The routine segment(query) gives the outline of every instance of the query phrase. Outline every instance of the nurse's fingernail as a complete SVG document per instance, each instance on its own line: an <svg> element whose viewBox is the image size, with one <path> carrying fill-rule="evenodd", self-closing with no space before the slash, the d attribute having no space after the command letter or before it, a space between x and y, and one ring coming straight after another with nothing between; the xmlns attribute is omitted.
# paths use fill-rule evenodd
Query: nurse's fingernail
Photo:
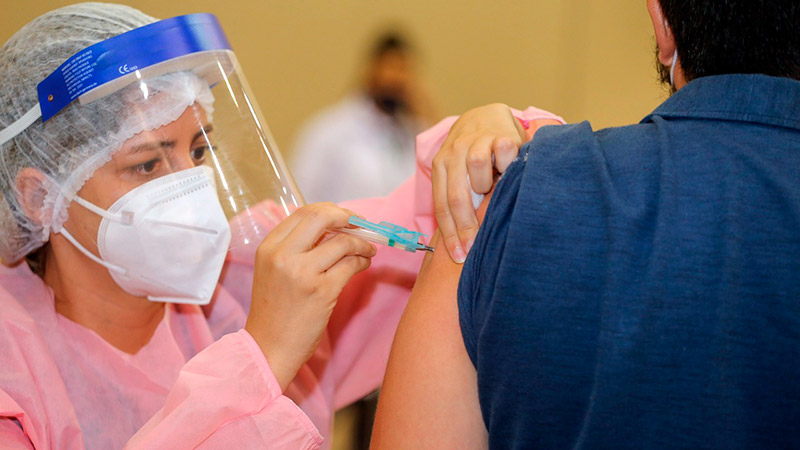
<svg viewBox="0 0 800 450"><path fill-rule="evenodd" d="M456 246L453 250L452 254L453 258L456 263L462 263L466 260L466 255L464 251L461 246Z"/></svg>
<svg viewBox="0 0 800 450"><path fill-rule="evenodd" d="M471 239L467 242L466 247L466 252L469 253L469 252L473 246L474 242L474 239Z"/></svg>

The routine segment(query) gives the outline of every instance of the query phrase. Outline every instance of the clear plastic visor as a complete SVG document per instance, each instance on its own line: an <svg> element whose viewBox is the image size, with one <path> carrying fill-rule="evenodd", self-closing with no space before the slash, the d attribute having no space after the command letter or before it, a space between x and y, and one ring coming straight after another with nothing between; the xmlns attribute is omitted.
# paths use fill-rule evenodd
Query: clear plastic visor
<svg viewBox="0 0 800 450"><path fill-rule="evenodd" d="M215 186L219 204L230 226L231 236L229 249L258 244L272 227L305 202L296 186L272 137L232 51L216 51L185 57L194 67L171 60L167 67L181 67L179 71L161 73L164 69L141 71L134 82L96 99L80 99L87 107L107 96L122 96L126 108L123 128L135 133L112 151L110 160L94 170L76 194L82 201L72 201L69 206L69 217L64 226L94 253L101 228L102 217L86 207L85 202L117 215L131 214L148 215L148 206L138 205L135 211L125 211L129 202L119 200L142 187L160 184L159 179L175 179L177 173L202 166ZM209 196L189 195L199 203L198 209L208 210ZM187 246L191 243L192 230L186 230ZM195 219L186 214L187 226ZM81 237L71 230L84 230Z"/></svg>

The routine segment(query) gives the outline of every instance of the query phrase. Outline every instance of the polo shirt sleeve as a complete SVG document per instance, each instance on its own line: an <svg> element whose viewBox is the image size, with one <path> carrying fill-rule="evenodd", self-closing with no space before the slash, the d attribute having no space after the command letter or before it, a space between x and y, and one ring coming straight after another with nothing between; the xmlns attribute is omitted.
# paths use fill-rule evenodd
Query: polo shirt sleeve
<svg viewBox="0 0 800 450"><path fill-rule="evenodd" d="M507 242L507 238L513 212L516 204L523 173L531 147L530 143L522 147L517 158L507 169L495 188L483 222L463 267L458 289L459 320L466 349L471 360L477 367L477 334L480 330L479 324L472 319L477 308L488 303L494 291L495 283Z"/></svg>

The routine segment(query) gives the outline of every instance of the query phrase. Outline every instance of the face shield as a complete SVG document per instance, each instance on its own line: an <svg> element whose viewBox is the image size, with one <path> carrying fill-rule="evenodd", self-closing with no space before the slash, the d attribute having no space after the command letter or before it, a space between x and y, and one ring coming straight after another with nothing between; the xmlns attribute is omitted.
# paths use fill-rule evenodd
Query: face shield
<svg viewBox="0 0 800 450"><path fill-rule="evenodd" d="M106 267L117 284L128 293L158 301L206 304L211 299L228 249L258 245L271 227L304 203L276 147L235 56L214 15L193 14L152 23L98 43L75 54L38 85L39 104L0 133L0 146L30 126L45 126L67 106L85 117L98 116L98 123L113 115L113 125L79 145L98 147L67 174L44 173L45 198L42 203L43 233L60 233L90 259Z"/></svg>

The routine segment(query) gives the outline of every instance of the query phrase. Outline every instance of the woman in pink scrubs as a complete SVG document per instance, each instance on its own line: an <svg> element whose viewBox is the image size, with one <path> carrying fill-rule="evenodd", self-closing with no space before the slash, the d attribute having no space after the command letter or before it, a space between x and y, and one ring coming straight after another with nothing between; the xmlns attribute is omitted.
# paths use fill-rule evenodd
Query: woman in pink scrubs
<svg viewBox="0 0 800 450"><path fill-rule="evenodd" d="M93 236L106 236L115 219L111 205L153 189L155 179L171 180L182 196L192 197L205 188L188 189L183 185L205 179L200 167L209 163L210 149L202 144L213 109L203 86L193 86L191 76L169 80L190 94L180 108L111 146L103 128L61 139L73 104L45 124L37 121L0 146L2 203L0 222L0 304L0 448L72 449L93 448L326 448L329 444L333 411L371 392L381 382L393 334L420 265L422 256L382 247L342 234L320 241L329 230L345 227L353 210L373 221L384 220L430 234L435 226L430 178L433 156L453 121L445 121L417 139L428 152L418 155L418 172L388 197L350 202L344 205L320 204L303 207L286 218L273 202L232 219L252 221L270 232L258 245L232 246L212 279L213 295L208 305L166 302L145 287L127 284ZM0 126L9 130L19 120L20 101L35 98L35 84L82 47L153 21L137 11L116 5L82 4L53 11L29 24L0 49L0 76L27 89L0 101ZM67 168L64 158L77 156L75 164L82 166L95 155L78 153L80 139L114 147L94 163L94 169L74 190L63 213L55 216L48 196L61 178L70 179L71 171L48 171L48 163ZM523 123L558 120L554 115L532 108L517 114ZM167 247L152 250L166 258L187 251L188 244L167 241ZM448 164L464 167L470 148L447 158ZM199 270L187 283L190 291L204 282ZM83 124L86 130L115 114L110 113ZM146 120L163 113L161 106L136 119ZM477 160L489 161L492 144ZM129 255L141 249L127 241ZM143 257L137 265L159 264ZM161 156L142 159L151 150ZM491 174L491 163L481 170ZM108 36L95 36L101 28Z"/></svg>

